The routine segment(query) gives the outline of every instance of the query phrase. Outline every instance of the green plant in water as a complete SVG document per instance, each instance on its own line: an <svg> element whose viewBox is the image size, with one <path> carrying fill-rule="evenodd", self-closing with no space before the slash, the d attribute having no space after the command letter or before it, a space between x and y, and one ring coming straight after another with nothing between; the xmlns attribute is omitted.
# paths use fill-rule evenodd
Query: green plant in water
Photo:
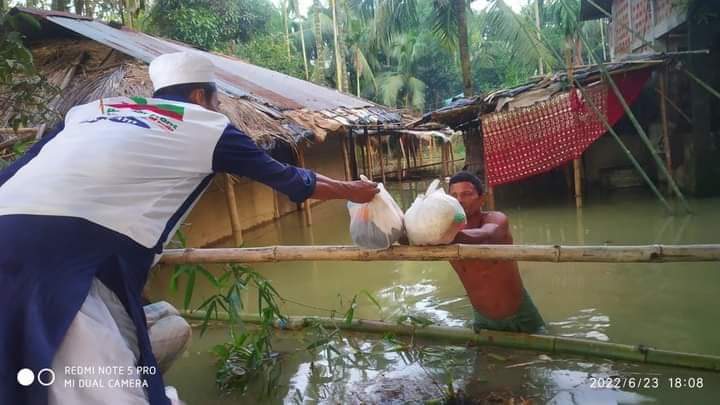
<svg viewBox="0 0 720 405"><path fill-rule="evenodd" d="M269 395L276 391L281 370L277 354L273 352L272 339L276 321L282 324L287 323L287 318L281 313L278 302L281 298L270 282L249 267L237 264L228 264L220 276L215 276L201 265L184 264L176 266L170 282L170 288L174 291L178 291L178 279L186 279L183 304L185 311L190 310L194 288L199 275L210 283L217 291L198 306L197 311L205 311L201 326L201 336L205 333L211 321L219 319L220 312L228 315L230 338L229 342L213 347L212 352L217 358L216 382L221 391L226 392L237 390L245 392L249 384L257 377L261 377L264 384L264 394ZM257 328L248 328L241 320L240 314L244 307L242 297L250 287L258 290L258 311L261 321ZM175 240L175 244L186 248L186 240L182 232L177 232Z"/></svg>

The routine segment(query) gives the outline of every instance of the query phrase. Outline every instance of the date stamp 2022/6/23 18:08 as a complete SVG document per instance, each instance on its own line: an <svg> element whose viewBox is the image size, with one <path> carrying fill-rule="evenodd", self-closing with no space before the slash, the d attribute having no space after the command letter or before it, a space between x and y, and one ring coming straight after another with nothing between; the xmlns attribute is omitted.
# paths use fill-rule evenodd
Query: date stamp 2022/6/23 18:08
<svg viewBox="0 0 720 405"><path fill-rule="evenodd" d="M650 389L675 389L680 390L684 389L693 390L701 389L705 386L703 377L684 377L662 376L655 375L651 376L589 376L587 382L592 389L637 389L641 390Z"/></svg>

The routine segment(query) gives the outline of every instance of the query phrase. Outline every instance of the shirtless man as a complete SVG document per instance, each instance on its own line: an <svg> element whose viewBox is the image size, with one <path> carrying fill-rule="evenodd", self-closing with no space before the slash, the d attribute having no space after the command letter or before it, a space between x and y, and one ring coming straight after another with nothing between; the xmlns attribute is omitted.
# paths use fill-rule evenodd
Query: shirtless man
<svg viewBox="0 0 720 405"><path fill-rule="evenodd" d="M465 288L474 310L473 328L477 331L483 329L530 333L545 333L543 320L523 285L516 261L459 260L450 262ZM482 211L484 199L482 183L478 177L468 172L459 172L451 178L449 191L451 195L457 199L464 208L467 218L467 227L456 236L454 243L475 244L513 244L506 214L496 211Z"/></svg>

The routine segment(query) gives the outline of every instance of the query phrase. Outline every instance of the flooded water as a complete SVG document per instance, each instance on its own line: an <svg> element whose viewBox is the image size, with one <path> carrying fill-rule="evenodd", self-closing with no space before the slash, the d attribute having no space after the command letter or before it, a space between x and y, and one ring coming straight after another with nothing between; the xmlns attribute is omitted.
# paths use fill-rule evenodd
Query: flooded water
<svg viewBox="0 0 720 405"><path fill-rule="evenodd" d="M552 334L631 344L642 344L670 350L720 355L720 308L715 301L720 290L720 266L716 263L624 264L519 263L525 285L545 319ZM421 315L442 326L465 326L471 318L471 309L463 288L448 262L300 262L254 265L286 300L282 309L289 315L327 315L344 312L353 296L358 294L357 318L393 320L404 314ZM645 194L616 194L585 202L587 206L578 212L573 201L525 201L499 208L509 216L516 244L592 244L717 243L720 226L720 199L691 200L694 216L667 217L658 201ZM487 380L488 367L497 361L463 348L461 358L466 363L457 375L465 390L494 388L526 393L530 397L557 403L639 403L655 398L664 401L692 393L699 402L720 396L720 380L716 374L674 369L648 368L634 365L554 359L507 370L508 360L490 368L503 370ZM306 227L302 215L293 214L244 234L247 246L351 244L347 212L344 203L335 200L313 208L313 227ZM404 380L419 390L416 396L407 399L400 383L396 398L325 394L329 402L386 402L399 403L438 396L437 390L421 366L408 366L402 358L388 356L382 377L350 374L340 379L339 387L360 386L351 392L366 393L390 387ZM592 389L584 382L590 376L625 372L666 376L681 375L704 375L707 383L703 389L680 392L668 388L643 392ZM202 339L195 339L189 355L168 376L169 383L212 397L213 393L211 358L206 353L211 341L223 339L221 329ZM289 394L267 402L321 401L320 394L308 396L308 360L298 356L287 363L284 377ZM169 271L152 279L153 298L165 298L178 304L182 301L168 292ZM422 192L424 183L390 187L401 207L408 208L418 187ZM511 362L536 361L539 354L516 352L501 357L519 357ZM209 286L197 286L193 302L202 302L203 296L213 292ZM363 295L364 290L378 299L381 311ZM189 403L214 403L199 397ZM190 363L194 366L186 370L181 365ZM199 375L208 380L199 385ZM476 378L486 379L476 385Z"/></svg>

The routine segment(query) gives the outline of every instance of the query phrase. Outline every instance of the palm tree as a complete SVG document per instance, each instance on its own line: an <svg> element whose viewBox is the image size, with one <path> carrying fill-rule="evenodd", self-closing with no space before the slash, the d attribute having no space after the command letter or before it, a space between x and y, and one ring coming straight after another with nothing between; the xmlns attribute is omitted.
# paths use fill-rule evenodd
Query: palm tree
<svg viewBox="0 0 720 405"><path fill-rule="evenodd" d="M301 44L301 48L303 60L305 75L305 79L309 81L309 73L307 55L307 50L305 42L305 37L303 25L304 24L304 20L300 12L299 0L289 0L289 10L295 17L299 19L298 25Z"/></svg>
<svg viewBox="0 0 720 405"><path fill-rule="evenodd" d="M388 57L392 64L391 70L382 74L378 78L381 99L383 103L389 106L410 108L417 111L422 111L425 104L425 96L426 84L416 77L417 62L423 51L423 42L419 40L417 35L413 33L406 33L394 36L388 51Z"/></svg>

